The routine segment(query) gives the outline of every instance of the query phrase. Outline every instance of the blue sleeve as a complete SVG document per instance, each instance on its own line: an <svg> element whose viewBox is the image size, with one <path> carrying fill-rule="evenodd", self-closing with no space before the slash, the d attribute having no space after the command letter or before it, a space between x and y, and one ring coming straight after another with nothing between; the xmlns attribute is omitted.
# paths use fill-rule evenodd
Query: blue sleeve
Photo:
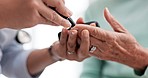
<svg viewBox="0 0 148 78"><path fill-rule="evenodd" d="M2 66L1 65L2 69L2 74L3 74L8 77L13 78L32 78L28 72L27 67L27 63L26 65L27 59L28 57L31 52L32 51L25 51L22 46L22 45L18 43L15 41L16 31L8 29L7 29L5 30L4 30L1 32L3 36L3 40L5 40L1 43L2 45L1 47L3 55L2 56L1 64Z"/></svg>

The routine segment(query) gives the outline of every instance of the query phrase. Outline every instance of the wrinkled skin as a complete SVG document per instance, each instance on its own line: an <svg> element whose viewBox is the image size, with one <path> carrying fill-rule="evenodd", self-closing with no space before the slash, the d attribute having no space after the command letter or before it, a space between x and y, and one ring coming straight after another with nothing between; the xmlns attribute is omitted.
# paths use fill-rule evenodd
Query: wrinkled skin
<svg viewBox="0 0 148 78"><path fill-rule="evenodd" d="M90 53L89 54L89 55L94 56L102 60L109 60L121 63L129 66L135 69L139 70L143 70L148 64L148 59L147 61L148 55L148 50L142 47L130 33L114 18L109 12L107 8L104 11L104 15L108 23L110 24L114 31L109 31L99 28L94 27L87 25L82 24L78 24L72 29L78 31L78 35L79 33L80 35L83 30L87 30L89 31L90 39L90 46L95 46L97 48L94 52Z"/></svg>
<svg viewBox="0 0 148 78"><path fill-rule="evenodd" d="M42 24L55 25L61 25L66 27L70 26L69 22L63 18L56 12L50 8L48 7L55 7L58 12L63 15L69 17L72 15L71 11L65 7L65 3L64 0L1 0L0 3L0 28L11 28L18 29L32 27L38 24Z"/></svg>
<svg viewBox="0 0 148 78"><path fill-rule="evenodd" d="M72 30L68 31L67 29L63 29L62 32L61 36L60 41L55 42L52 46L52 52L57 58L61 59L65 59L78 61L82 61L86 58L89 57L88 52L90 43L89 40L89 34L87 30L83 30L82 33L80 47L78 48L76 47L77 41L77 32L76 30ZM69 52L67 51L74 52L74 54L70 54L66 53Z"/></svg>

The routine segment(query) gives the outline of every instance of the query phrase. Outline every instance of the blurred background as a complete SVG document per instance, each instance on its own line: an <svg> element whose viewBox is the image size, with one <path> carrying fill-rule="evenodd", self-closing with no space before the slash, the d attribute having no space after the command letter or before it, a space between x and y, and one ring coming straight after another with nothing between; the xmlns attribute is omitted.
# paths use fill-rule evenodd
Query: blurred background
<svg viewBox="0 0 148 78"><path fill-rule="evenodd" d="M26 29L23 30L27 31L32 37L32 42L29 43L24 45L25 50L26 49L30 49L32 48L39 49L49 47L51 45L56 41L58 40L58 31L59 33L62 29L61 25L60 27L56 27L47 25L39 25L37 26L32 28ZM39 78L79 78L79 76L81 72L82 67L82 63L80 62L72 61L64 60L66 61L58 62L47 67ZM87 8L89 4L89 1L87 0L65 0L66 5L73 13L72 20L73 18L75 22L79 17L83 17L84 13ZM0 74L0 78L6 78L5 76L1 75Z"/></svg>

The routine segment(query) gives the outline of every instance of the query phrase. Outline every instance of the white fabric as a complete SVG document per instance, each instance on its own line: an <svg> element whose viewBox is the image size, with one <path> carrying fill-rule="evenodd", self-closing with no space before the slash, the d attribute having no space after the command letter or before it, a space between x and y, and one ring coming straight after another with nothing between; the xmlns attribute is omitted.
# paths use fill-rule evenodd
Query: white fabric
<svg viewBox="0 0 148 78"><path fill-rule="evenodd" d="M16 32L18 31L11 29L1 29L0 32L0 68L1 66L0 72L1 70L0 74L1 73L10 78L31 78L31 77L28 72L27 68L26 63L27 58L31 51L27 51L23 50L23 49L22 45L16 42L15 40Z"/></svg>

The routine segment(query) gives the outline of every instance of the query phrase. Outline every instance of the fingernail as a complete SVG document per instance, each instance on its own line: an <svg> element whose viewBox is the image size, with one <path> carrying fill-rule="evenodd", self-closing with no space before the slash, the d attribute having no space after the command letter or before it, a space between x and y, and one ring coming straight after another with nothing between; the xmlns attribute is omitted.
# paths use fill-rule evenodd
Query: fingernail
<svg viewBox="0 0 148 78"><path fill-rule="evenodd" d="M105 8L110 17L113 17L108 8L107 7Z"/></svg>
<svg viewBox="0 0 148 78"><path fill-rule="evenodd" d="M108 8L106 7L105 6L106 11L110 14L110 12Z"/></svg>
<svg viewBox="0 0 148 78"><path fill-rule="evenodd" d="M69 17L71 17L73 13L71 13L73 12L68 9L68 13Z"/></svg>
<svg viewBox="0 0 148 78"><path fill-rule="evenodd" d="M66 19L64 27L68 28L69 27L71 26L71 23L67 20Z"/></svg>
<svg viewBox="0 0 148 78"><path fill-rule="evenodd" d="M90 26L96 26L96 23L91 23Z"/></svg>
<svg viewBox="0 0 148 78"><path fill-rule="evenodd" d="M84 37L88 37L88 30L83 30L82 34Z"/></svg>

